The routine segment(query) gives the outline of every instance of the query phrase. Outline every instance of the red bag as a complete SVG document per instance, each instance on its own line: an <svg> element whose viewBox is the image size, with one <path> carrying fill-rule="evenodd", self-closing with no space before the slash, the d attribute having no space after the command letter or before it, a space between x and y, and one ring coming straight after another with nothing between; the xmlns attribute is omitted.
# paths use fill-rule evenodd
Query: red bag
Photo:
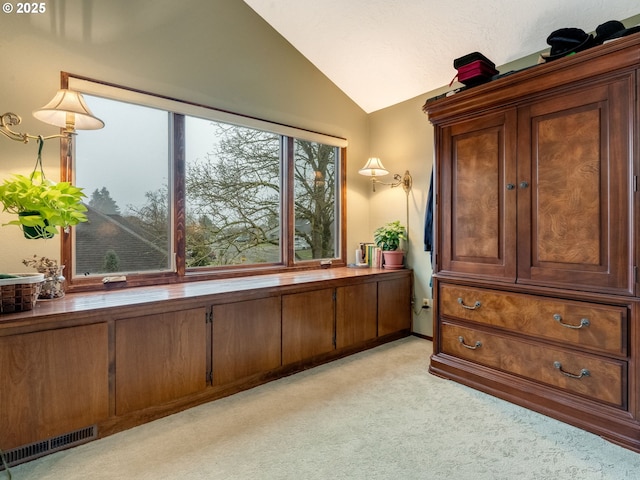
<svg viewBox="0 0 640 480"><path fill-rule="evenodd" d="M496 65L479 52L474 52L454 60L453 65L459 71L450 84L451 85L456 78L466 86L475 86L487 82L495 75L499 73L495 68Z"/></svg>

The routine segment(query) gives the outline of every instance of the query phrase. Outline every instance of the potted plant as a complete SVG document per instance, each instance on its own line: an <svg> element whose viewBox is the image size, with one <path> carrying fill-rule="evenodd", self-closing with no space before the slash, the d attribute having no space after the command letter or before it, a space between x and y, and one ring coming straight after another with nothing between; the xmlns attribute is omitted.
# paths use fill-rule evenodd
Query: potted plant
<svg viewBox="0 0 640 480"><path fill-rule="evenodd" d="M39 150L36 168L29 176L15 174L0 185L0 202L3 206L3 211L17 215L18 218L3 225L17 225L22 228L26 238L50 238L59 232L59 228L67 229L71 226L88 220L84 213L87 209L82 201L86 196L81 189L67 182L55 183L47 180L42 169L41 159Z"/></svg>
<svg viewBox="0 0 640 480"><path fill-rule="evenodd" d="M407 240L405 227L401 225L399 221L395 221L386 224L378 228L374 232L374 242L383 251L384 264L384 268L391 269L400 269L404 267L403 262L404 252L399 250L400 240Z"/></svg>

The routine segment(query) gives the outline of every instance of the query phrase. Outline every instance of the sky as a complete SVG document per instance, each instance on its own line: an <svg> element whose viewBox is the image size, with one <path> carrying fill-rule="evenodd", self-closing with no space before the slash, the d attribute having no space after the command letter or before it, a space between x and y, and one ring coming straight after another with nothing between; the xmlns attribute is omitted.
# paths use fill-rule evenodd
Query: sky
<svg viewBox="0 0 640 480"><path fill-rule="evenodd" d="M169 114L163 110L127 104L84 94L85 100L94 114L106 123L102 130L82 130L75 138L75 182L77 186L82 187L89 198L94 190L106 187L112 197L124 213L129 205L140 207L146 203L145 193L157 190L166 184L169 177ZM203 158L215 149L215 140L210 120L186 117L186 148L187 162Z"/></svg>

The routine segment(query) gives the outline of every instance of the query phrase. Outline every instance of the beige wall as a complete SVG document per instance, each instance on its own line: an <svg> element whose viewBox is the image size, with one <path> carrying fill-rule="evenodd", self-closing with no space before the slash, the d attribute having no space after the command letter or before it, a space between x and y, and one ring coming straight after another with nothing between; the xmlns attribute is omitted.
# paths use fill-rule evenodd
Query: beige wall
<svg viewBox="0 0 640 480"><path fill-rule="evenodd" d="M370 220L372 229L390 221L400 220L403 225L408 226L407 263L414 271L414 293L415 301L413 319L413 330L423 335L432 336L432 318L430 309L421 309L422 298L432 298L430 285L431 273L431 254L424 251L424 221L430 178L433 162L433 130L421 108L427 99L439 92L430 93L370 114L370 155L380 157L384 165L392 174L380 179L389 183L393 174L403 174L408 169L413 179L413 187L407 196L401 187L395 188L378 185L375 192L369 192L370 210Z"/></svg>
<svg viewBox="0 0 640 480"><path fill-rule="evenodd" d="M355 173L368 154L368 119L365 113L245 4L237 0L185 0L161 3L162 7L154 9L156 3L124 0L92 1L48 0L46 14L32 15L3 14L0 41L0 93L0 112L11 111L23 116L23 123L16 130L45 135L57 133L57 129L35 120L30 112L48 102L59 87L61 70L152 92L333 135L348 138L347 238L351 262L357 241L369 234L367 188L366 180ZM0 271L11 272L25 271L20 259L36 254L59 258L59 239L30 241L23 239L18 227L8 226L0 229ZM23 144L1 138L0 143L0 180L12 173L28 173L33 167L36 155L36 143ZM59 178L59 161L57 140L46 143L43 156L47 176L55 181ZM6 222L11 218L3 213L0 222Z"/></svg>

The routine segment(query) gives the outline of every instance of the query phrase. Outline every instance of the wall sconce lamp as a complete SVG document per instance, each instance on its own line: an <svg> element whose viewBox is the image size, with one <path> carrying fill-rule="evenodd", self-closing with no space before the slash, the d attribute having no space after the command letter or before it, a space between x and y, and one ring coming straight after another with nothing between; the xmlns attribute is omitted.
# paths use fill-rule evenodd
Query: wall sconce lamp
<svg viewBox="0 0 640 480"><path fill-rule="evenodd" d="M389 183L382 182L376 178L390 173L383 165L380 159L376 157L370 157L366 163L358 172L359 174L371 177L372 184L374 193L376 191L375 187L376 183L393 187L402 186L407 196L412 187L412 177L407 169L402 177L398 174L394 174L393 178L395 182Z"/></svg>
<svg viewBox="0 0 640 480"><path fill-rule="evenodd" d="M77 129L100 129L104 127L104 122L93 115L79 92L61 88L56 94L52 100L41 108L33 112L34 117L46 123L54 125L64 129L62 133L43 137L26 133L15 132L10 128L20 124L22 120L17 114L10 112L4 113L0 118L0 133L13 140L20 141L27 144L30 139L39 139L46 140L56 138L66 138L71 139Z"/></svg>

